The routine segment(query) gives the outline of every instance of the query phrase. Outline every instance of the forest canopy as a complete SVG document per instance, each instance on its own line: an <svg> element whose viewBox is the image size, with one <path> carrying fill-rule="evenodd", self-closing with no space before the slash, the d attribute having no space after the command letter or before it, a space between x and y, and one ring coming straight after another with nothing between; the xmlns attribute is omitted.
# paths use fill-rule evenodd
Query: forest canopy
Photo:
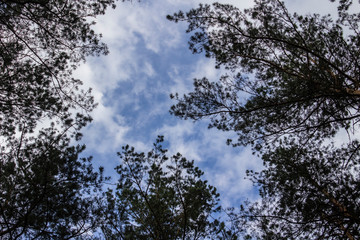
<svg viewBox="0 0 360 240"><path fill-rule="evenodd" d="M176 22L181 21L189 22L187 32L193 33L190 39L189 46L193 53L205 52L205 56L216 59L216 67L223 66L230 71L217 82L210 82L207 78L194 79L194 91L183 96L173 95L178 101L171 109L171 113L185 119L193 119L210 118L209 127L215 127L221 130L238 132L238 138L233 144L238 145L251 144L258 147L287 134L301 138L312 138L321 140L333 136L341 129L349 130L356 124L359 117L358 99L359 95L359 54L359 36L358 31L359 13L351 14L347 12L349 1L341 1L338 12L340 16L335 20L329 16L321 16L317 14L303 16L296 13L290 14L282 1L256 1L253 8L242 11L233 6L221 4L203 5L186 13L180 12L167 18ZM247 97L246 102L240 99L245 93Z"/></svg>
<svg viewBox="0 0 360 240"><path fill-rule="evenodd" d="M73 77L72 73L86 56L104 54L108 52L106 45L100 42L100 36L92 30L93 23L88 20L106 12L106 8L115 6L113 1L87 0L74 1L52 0L0 0L0 132L1 140L0 173L0 239L64 239L77 238L94 230L99 225L100 219L95 215L100 211L99 192L103 180L102 169L94 170L91 163L91 157L80 157L80 153L84 150L84 146L73 143L81 137L80 130L92 119L88 114L96 106L89 90L81 89L82 81ZM43 122L50 121L48 125Z"/></svg>
<svg viewBox="0 0 360 240"><path fill-rule="evenodd" d="M242 203L239 211L232 211L231 218L240 229L247 229L246 238L263 239L358 239L360 230L360 204L359 142L357 140L359 124L360 35L359 30L360 14L358 10L353 14L349 10L353 1L338 1L338 18L316 14L301 15L289 12L284 2L277 0L255 1L255 7L242 11L231 5L216 3L210 5L204 4L185 13L181 11L167 18L175 22L186 22L188 26L187 32L191 34L189 46L192 53L204 53L206 57L215 59L217 68L222 67L228 71L217 82L210 81L206 78L198 78L194 80L194 90L182 96L176 93L171 95L176 101L169 112L183 119L201 120L210 119L209 127L237 133L237 139L229 139L228 143L234 146L252 146L255 154L261 157L266 168L259 173L249 170L248 175L260 189L261 201L252 203ZM350 141L339 142L336 137L341 130L347 132Z"/></svg>
<svg viewBox="0 0 360 240"><path fill-rule="evenodd" d="M171 96L175 102L169 112L179 118L199 121L208 119L209 127L235 134L235 138L227 140L228 144L241 149L248 145L264 165L260 172L247 169L247 178L251 180L259 194L258 200L236 202L232 208L223 209L218 189L205 179L206 174L191 160L179 153L169 154L163 137L159 136L151 150L143 152L129 145L125 145L113 160L115 171L112 179L105 176L103 167L93 167L95 158L84 156L85 145L79 143L84 129L92 121L91 114L96 106L91 90L81 85L88 79L76 79L73 72L88 58L109 54L109 49L94 28L97 17L116 5L116 0L0 0L0 239L260 239L360 239L360 143L358 139L360 80L360 13L353 8L355 2L350 0L328 1L337 11L337 15L328 15L291 13L284 2L277 0L256 0L251 8L243 10L228 4L201 4L185 13L181 11L167 17L174 22L184 22L190 35L189 47L192 52L215 60L215 68L221 68L224 75L214 81L202 76L194 80L194 90L182 96L174 92ZM125 88L108 97L114 102L117 93L125 94L126 88L120 84L116 88ZM155 82L156 89L143 86L146 91L161 92L159 82ZM114 116L116 121L132 121L131 116ZM135 69L142 73L154 69L144 63L144 69ZM228 188L238 188L240 180ZM338 138L340 133L346 133L347 138ZM147 44L145 37L137 44ZM102 133L95 138L108 138ZM125 134L126 141L134 140ZM226 155L230 148L221 150ZM140 121L147 121L147 116Z"/></svg>

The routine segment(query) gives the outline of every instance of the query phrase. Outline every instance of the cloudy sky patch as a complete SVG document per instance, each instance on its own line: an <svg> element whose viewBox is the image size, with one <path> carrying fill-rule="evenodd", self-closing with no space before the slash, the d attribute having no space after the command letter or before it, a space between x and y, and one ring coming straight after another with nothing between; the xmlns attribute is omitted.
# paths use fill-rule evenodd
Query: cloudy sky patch
<svg viewBox="0 0 360 240"><path fill-rule="evenodd" d="M170 105L176 103L169 98L169 94L177 92L183 94L191 91L193 79L205 77L212 81L216 81L225 71L214 69L214 61L206 58L202 55L192 55L186 44L190 35L185 33L186 27L185 22L176 24L167 20L165 16L181 10L185 11L197 6L200 2L209 3L213 1L187 0L143 0L123 3L119 3L115 10L110 9L105 16L98 17L95 30L103 34L103 41L109 46L110 55L93 58L89 58L86 63L79 67L76 76L83 80L86 87L91 87L96 100L99 104L97 109L92 114L94 121L85 129L83 142L88 146L85 154L94 156L94 165L104 165L107 174L112 176L116 179L113 169L119 162L116 152L121 150L121 146L128 144L134 146L140 151L149 151L158 134L164 135L169 152L173 154L179 152L189 159L194 159L197 165L205 172L205 176L212 185L216 186L221 194L225 206L239 205L239 201L248 198L256 199L256 190L249 180L244 179L246 169L260 170L262 166L261 161L252 155L249 148L233 148L225 144L227 138L234 137L234 133L221 132L214 129L207 129L207 121L195 122L181 120L169 114ZM307 0L300 1L294 0L287 0L290 10L294 10L304 13L316 10L323 13L329 9L336 11L335 5L326 0L313 1ZM246 0L224 0L219 2L233 4L242 9L250 7L254 1Z"/></svg>

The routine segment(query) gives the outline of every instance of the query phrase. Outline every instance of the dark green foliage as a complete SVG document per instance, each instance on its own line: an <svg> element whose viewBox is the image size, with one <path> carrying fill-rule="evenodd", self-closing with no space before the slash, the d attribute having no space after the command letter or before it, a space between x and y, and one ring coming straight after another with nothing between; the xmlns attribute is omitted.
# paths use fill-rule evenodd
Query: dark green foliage
<svg viewBox="0 0 360 240"><path fill-rule="evenodd" d="M73 118L70 113L70 109L85 112L91 111L94 106L93 98L90 94L90 90L85 91L80 89L82 82L78 79L74 79L71 74L81 60L85 60L85 56L92 55L106 54L108 51L105 45L99 41L99 36L90 27L95 23L88 21L97 15L102 14L108 6L114 6L114 0L101 1L97 0L79 0L75 1L53 0L13 0L9 1L0 1L0 114L0 135L5 136L12 135L19 128L24 128L28 131L32 131L37 124L37 120L45 117L54 118L64 124Z"/></svg>
<svg viewBox="0 0 360 240"><path fill-rule="evenodd" d="M360 207L359 203L360 195L360 144L356 141L339 148L332 146L321 146L313 142L305 147L290 141L288 141L274 151L263 155L263 159L267 168L259 174L248 172L255 184L261 186L260 193L262 199L259 203L249 204L243 208L241 212L232 216L238 220L238 224L248 224L249 229L253 230L251 235L258 239L360 239Z"/></svg>
<svg viewBox="0 0 360 240"><path fill-rule="evenodd" d="M333 20L330 16L290 14L282 1L276 0L257 0L253 8L242 11L232 6L223 4L201 5L185 14L181 12L167 18L174 21L186 21L189 25L188 31L193 33L190 40L190 49L195 53L204 52L206 56L216 59L216 67L223 67L229 71L217 82L211 82L205 78L194 80L195 91L181 97L176 94L172 96L178 103L171 108L171 113L185 119L195 119L210 118L211 122L209 126L225 131L233 131L239 134L237 141L228 140L235 146L251 144L264 161L265 169L259 173L247 172L260 189L261 201L243 204L238 213L234 210L230 212L231 219L238 229L248 232L244 239L359 239L360 225L360 174L359 141L350 141L339 148L327 143L336 141L334 137L340 131L348 131L349 138L353 137L359 126L360 106L360 50L360 36L359 31L360 13L349 14L350 0L340 0L338 7L338 18Z"/></svg>
<svg viewBox="0 0 360 240"><path fill-rule="evenodd" d="M72 78L72 72L86 56L104 54L108 52L106 46L99 41L100 36L92 30L92 19L101 14L110 6L114 7L114 0L0 0L0 136L1 142L0 165L0 239L54 239L89 238L101 219L97 216L100 202L96 193L100 188L103 173L92 170L91 158L78 158L85 146L70 146L70 140L78 140L81 136L80 130L91 120L89 113L95 106L90 90L81 90L81 80ZM52 120L51 127L38 130L44 120Z"/></svg>
<svg viewBox="0 0 360 240"><path fill-rule="evenodd" d="M0 239L68 239L77 237L94 229L99 222L95 213L99 212L96 193L100 188L102 180L102 171L98 172L94 171L90 163L91 159L78 158L80 153L84 150L84 146L69 146L70 139L65 135L57 132L54 128L41 130L38 136L27 138L23 136L19 139L9 143L8 147L1 150L0 163Z"/></svg>
<svg viewBox="0 0 360 240"><path fill-rule="evenodd" d="M213 214L221 211L218 204L219 196L214 187L210 186L207 182L201 179L203 172L194 166L194 162L184 159L179 153L169 158L161 145L162 139L160 137L154 145L154 149L146 154L137 152L129 146L123 147L123 152L119 154L122 162L116 169L119 175L119 179L116 189L107 191L108 206L106 213L106 223L103 227L104 235L109 239L161 239L165 240L176 239L237 239L229 231L225 231L225 225L214 218Z"/></svg>
<svg viewBox="0 0 360 240"><path fill-rule="evenodd" d="M211 120L210 126L226 131L237 131L239 138L234 144L253 144L258 148L265 143L287 134L320 139L333 136L340 129L348 129L359 118L360 78L360 63L359 46L360 38L358 31L359 14L348 15L345 7L341 8L338 20L334 21L328 16L290 14L281 1L273 0L256 1L255 7L243 12L232 6L219 4L203 5L185 14L181 12L168 18L174 21L187 21L189 25L188 32L193 32L190 41L190 48L194 53L205 52L206 56L215 58L217 67L223 66L229 70L228 75L222 77L220 81L213 83L204 78L195 80L195 90L181 98L175 94L178 103L171 108L171 113L183 118L200 119L208 116Z"/></svg>

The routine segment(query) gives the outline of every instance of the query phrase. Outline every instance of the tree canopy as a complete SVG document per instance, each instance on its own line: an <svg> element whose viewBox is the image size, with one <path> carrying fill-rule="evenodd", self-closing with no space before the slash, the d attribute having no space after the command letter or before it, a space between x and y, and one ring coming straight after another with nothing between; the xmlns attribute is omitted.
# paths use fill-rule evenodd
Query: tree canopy
<svg viewBox="0 0 360 240"><path fill-rule="evenodd" d="M319 139L333 136L341 129L349 129L359 120L359 74L360 58L358 53L360 37L358 31L359 13L351 14L345 12L350 1L342 1L338 19L334 20L331 16L321 16L317 14L303 16L289 13L283 2L275 0L255 1L255 7L243 12L233 6L216 3L212 5L201 5L185 14L181 12L168 17L174 21L187 21L189 25L187 32L194 32L190 39L190 49L195 53L205 52L206 57L215 58L217 67L223 66L230 71L217 82L210 82L205 78L194 80L194 91L184 96L173 95L178 101L171 109L171 113L182 118L198 119L208 117L212 120L210 126L226 131L234 131L238 133L238 140L233 144L255 144L258 148L265 143L284 135L306 136Z"/></svg>
<svg viewBox="0 0 360 240"><path fill-rule="evenodd" d="M122 163L115 168L119 175L119 179L115 190L108 190L107 195L108 203L106 213L106 223L102 229L107 239L165 239L236 239L235 235L225 228L225 224L220 222L214 214L220 211L219 200L219 195L214 187L208 184L206 180L201 179L203 173L199 168L194 166L194 162L186 159L179 153L170 157L166 155L167 150L162 148L161 143L164 139L160 136L154 145L154 149L147 153L139 152L128 146L123 147L123 151L119 153Z"/></svg>
<svg viewBox="0 0 360 240"><path fill-rule="evenodd" d="M264 154L263 158L266 169L259 173L249 172L249 174L256 185L260 186L260 195L262 199L256 204L244 204L240 212L232 216L239 227L246 225L252 228L246 232L256 239L358 239L360 231L360 210L359 206L360 192L360 177L359 172L360 168L359 143L355 141L338 148L332 145L322 146L313 142L305 146L288 141L274 151Z"/></svg>
<svg viewBox="0 0 360 240"><path fill-rule="evenodd" d="M38 120L46 117L54 119L67 126L77 118L69 112L78 112L78 117L87 118L86 114L93 109L95 104L89 90L81 89L81 80L72 77L72 72L86 56L104 54L108 52L106 45L100 42L100 37L91 27L96 22L92 22L95 16L103 14L108 6L114 6L114 0L86 0L74 1L52 0L13 0L9 1L0 1L0 59L1 78L0 89L0 132L2 136L11 136L16 130L24 128L29 132L37 126Z"/></svg>
<svg viewBox="0 0 360 240"><path fill-rule="evenodd" d="M80 158L79 154L84 150L84 146L76 145L72 146L71 142L80 138L80 131L91 119L89 112L94 108L95 104L89 90L81 90L81 80L73 78L72 72L86 56L104 54L108 52L106 45L100 42L100 36L92 28L94 17L104 13L107 7L114 7L115 0L74 0L69 1L59 0L0 0L0 136L1 140L0 159L0 239L59 239L90 238L89 232L95 231L99 224L97 214L100 204L98 191L101 190L102 170L97 171L92 168L91 158ZM51 120L51 125L44 127L42 121Z"/></svg>
<svg viewBox="0 0 360 240"><path fill-rule="evenodd" d="M11 143L11 148L2 153L0 159L0 239L73 239L92 231L99 225L97 214L100 209L100 196L97 192L101 189L101 184L103 180L102 171L95 171L91 164L91 158L79 158L79 154L84 150L84 146L70 146L70 138L59 134L55 128L41 130L35 138L28 138L24 137Z"/></svg>
<svg viewBox="0 0 360 240"><path fill-rule="evenodd" d="M171 109L171 113L182 118L195 120L210 118L209 127L215 127L224 131L235 131L239 138L227 140L235 146L250 144L264 162L265 169L258 174L249 170L248 174L260 190L261 199L257 202L244 202L238 212L232 211L230 215L235 225L249 233L245 238L266 239L358 239L360 230L359 221L359 188L360 180L359 143L356 139L359 119L360 39L359 25L360 12L350 13L351 1L346 0L338 2L338 17L315 14L302 15L288 12L284 2L277 0L255 0L255 7L242 11L233 6L224 4L202 5L186 13L180 12L168 17L172 22L184 21L188 23L188 32L193 33L188 44L193 53L202 53L216 60L216 67L222 67L228 72L217 81L212 82L205 78L194 79L194 91L184 95L172 94L177 102ZM340 131L347 131L350 141L346 142L340 147L336 135Z"/></svg>
<svg viewBox="0 0 360 240"><path fill-rule="evenodd" d="M219 193L203 177L203 172L179 153L169 157L162 145L163 138L159 137L151 151L144 153L126 145L119 154L121 162L115 169L119 177L115 187L104 192L102 186L104 182L103 169L94 170L90 158L79 157L86 146L72 144L81 137L80 131L91 119L89 113L95 106L90 90L82 89L82 80L72 78L72 73L88 55L107 54L108 49L100 40L101 36L93 31L91 19L104 13L108 7L115 7L115 0L9 0L0 2L0 136L2 140L0 152L0 239L95 239L99 236L108 239L236 239L244 232L244 239L358 239L360 230L360 142L353 138L339 147L334 143L336 134L343 130L356 134L359 119L360 75L360 35L359 31L360 13L349 13L352 0L339 0L337 18L330 16L291 14L281 0L256 0L253 8L242 11L233 6L224 4L202 5L186 13L180 12L168 17L171 21L187 21L191 33L190 48L194 53L204 52L206 56L216 60L216 67L228 70L216 83L205 78L195 79L193 92L183 96L173 95L177 102L171 109L171 113L185 119L211 118L210 127L237 132L238 138L228 142L234 146L250 144L264 160L265 169L259 173L249 170L248 175L260 189L260 201L242 203L239 209L231 210L229 214L232 226L220 220ZM43 119L50 120L50 127L40 128Z"/></svg>

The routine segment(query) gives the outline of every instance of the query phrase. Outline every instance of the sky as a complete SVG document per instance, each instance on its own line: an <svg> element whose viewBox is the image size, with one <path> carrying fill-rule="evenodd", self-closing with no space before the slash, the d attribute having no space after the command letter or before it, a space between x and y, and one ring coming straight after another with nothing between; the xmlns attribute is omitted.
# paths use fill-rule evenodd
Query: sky
<svg viewBox="0 0 360 240"><path fill-rule="evenodd" d="M145 0L119 3L115 10L109 9L105 15L98 17L94 29L103 35L102 40L109 46L110 55L87 59L76 71L75 76L81 79L86 87L91 87L98 106L92 113L94 120L83 131L84 137L82 141L88 147L84 155L92 155L95 166L104 165L106 175L111 175L114 182L117 178L113 168L120 163L116 154L126 144L133 146L139 151L148 152L158 135L163 135L170 154L180 153L188 159L194 159L196 165L205 172L204 178L220 192L223 207L237 206L245 199L253 200L258 198L257 192L249 179L245 179L246 168L258 171L263 168L261 160L252 155L250 147L233 147L226 145L226 139L233 137L234 133L208 129L206 120L197 122L182 120L170 115L169 108L176 102L168 97L172 93L184 94L193 90L193 78L207 77L210 81L216 81L225 71L215 69L214 61L202 55L193 55L188 48L188 40L190 35L185 33L186 23L175 23L167 20L165 16L181 10L186 11L195 7L200 3L213 3L208 0ZM311 12L328 13L336 11L336 6L327 0L286 0L286 4L290 10L305 13ZM253 0L221 0L220 3L229 3L242 9L252 6Z"/></svg>

